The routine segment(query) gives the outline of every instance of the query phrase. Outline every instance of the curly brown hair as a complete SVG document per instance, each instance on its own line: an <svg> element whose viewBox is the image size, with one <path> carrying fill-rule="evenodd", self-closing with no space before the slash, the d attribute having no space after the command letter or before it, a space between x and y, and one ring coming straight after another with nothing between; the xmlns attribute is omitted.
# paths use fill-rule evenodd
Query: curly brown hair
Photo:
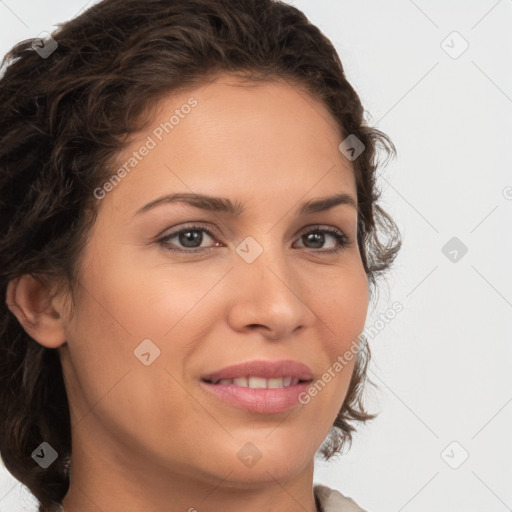
<svg viewBox="0 0 512 512"><path fill-rule="evenodd" d="M35 50L32 39L18 43L3 57L3 75L0 81L0 292L5 298L9 281L25 274L58 280L71 295L76 288L80 258L97 215L98 204L93 191L113 175L113 158L128 144L129 135L148 125L156 101L178 90L196 87L220 73L238 74L252 80L284 79L324 102L344 135L354 134L365 146L363 153L353 162L358 198L358 243L371 294L377 283L377 277L389 269L401 246L400 232L391 218L377 203L380 193L376 185L379 149L388 157L397 153L388 135L367 125L359 96L346 79L340 58L328 38L296 8L276 0L103 0L68 22L58 25L52 36L59 46L45 59ZM58 350L45 348L27 334L4 300L0 302L0 453L7 469L37 497L40 512L56 510L69 489L71 450L71 426L68 400ZM363 335L346 398L321 452L326 459L342 450L345 442L352 443L353 422L364 422L377 416L366 412L361 401L371 352ZM57 460L47 469L40 468L30 455L45 440L60 454Z"/></svg>

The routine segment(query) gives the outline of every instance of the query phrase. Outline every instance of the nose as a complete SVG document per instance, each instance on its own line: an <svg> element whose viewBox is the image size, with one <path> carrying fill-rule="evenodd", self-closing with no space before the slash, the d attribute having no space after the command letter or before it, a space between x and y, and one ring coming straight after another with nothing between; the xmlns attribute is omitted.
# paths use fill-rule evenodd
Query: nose
<svg viewBox="0 0 512 512"><path fill-rule="evenodd" d="M292 264L292 258L284 253L283 249L271 249L267 248L251 263L247 263L242 257L236 264L236 268L231 272L234 285L233 295L228 315L228 321L231 327L238 332L259 332L265 339L276 340L284 339L313 324L316 316L308 305L308 289L306 279L300 273L300 269Z"/></svg>

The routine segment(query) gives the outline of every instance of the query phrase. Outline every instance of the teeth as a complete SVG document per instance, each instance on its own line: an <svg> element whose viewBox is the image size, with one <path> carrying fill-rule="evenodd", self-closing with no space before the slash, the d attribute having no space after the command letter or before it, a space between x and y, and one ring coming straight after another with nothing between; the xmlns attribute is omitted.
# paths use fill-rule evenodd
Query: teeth
<svg viewBox="0 0 512 512"><path fill-rule="evenodd" d="M248 387L253 388L267 388L267 379L259 377L249 377L248 380Z"/></svg>
<svg viewBox="0 0 512 512"><path fill-rule="evenodd" d="M293 385L297 385L299 382L299 378L286 377L282 378L270 378L268 379L260 377L248 376L250 377L242 377L231 379L221 379L214 384L226 385L230 385L232 384L241 387L247 387L255 389L261 389L268 388L272 389L286 387Z"/></svg>
<svg viewBox="0 0 512 512"><path fill-rule="evenodd" d="M267 386L265 387L272 388L280 388L284 386L284 379L282 378L269 378L267 381Z"/></svg>

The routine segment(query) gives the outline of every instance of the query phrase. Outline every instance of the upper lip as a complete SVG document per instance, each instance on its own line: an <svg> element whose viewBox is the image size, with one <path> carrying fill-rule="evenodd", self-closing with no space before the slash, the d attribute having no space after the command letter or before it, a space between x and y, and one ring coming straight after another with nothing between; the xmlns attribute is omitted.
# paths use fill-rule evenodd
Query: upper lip
<svg viewBox="0 0 512 512"><path fill-rule="evenodd" d="M288 377L297 378L301 380L307 381L313 378L312 370L306 365L297 361L289 360L270 361L262 360L255 360L227 367L202 376L202 380L216 382L221 379L231 379L249 376L267 378L277 378Z"/></svg>

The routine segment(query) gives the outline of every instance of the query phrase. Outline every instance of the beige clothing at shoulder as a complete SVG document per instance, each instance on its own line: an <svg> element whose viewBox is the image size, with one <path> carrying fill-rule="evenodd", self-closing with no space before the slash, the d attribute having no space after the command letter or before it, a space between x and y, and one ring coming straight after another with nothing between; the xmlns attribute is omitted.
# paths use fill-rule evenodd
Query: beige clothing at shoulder
<svg viewBox="0 0 512 512"><path fill-rule="evenodd" d="M345 496L338 491L317 483L314 487L314 492L318 505L320 508L320 512L368 512L358 506L352 498Z"/></svg>

